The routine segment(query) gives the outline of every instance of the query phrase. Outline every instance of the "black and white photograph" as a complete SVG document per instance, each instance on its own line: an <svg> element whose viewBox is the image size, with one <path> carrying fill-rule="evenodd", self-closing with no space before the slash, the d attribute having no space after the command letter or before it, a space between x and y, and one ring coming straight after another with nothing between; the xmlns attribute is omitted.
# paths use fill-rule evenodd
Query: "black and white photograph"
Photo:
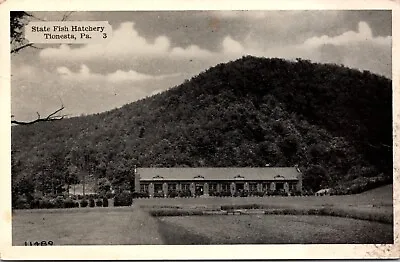
<svg viewBox="0 0 400 262"><path fill-rule="evenodd" d="M9 83L8 111L3 129L9 129L2 181L8 182L9 222L10 247L38 252L61 246L152 247L175 248L174 253L193 247L222 247L238 248L300 245L305 247L362 245L374 247L377 251L366 252L365 257L399 257L394 205L396 181L394 127L395 113L393 54L394 8L308 9L248 9L244 8L214 10L205 7L191 10L157 9L152 10L131 8L119 10L117 5L112 10L65 8L57 11L37 8L8 10L9 38L8 47L10 75L1 74Z"/></svg>

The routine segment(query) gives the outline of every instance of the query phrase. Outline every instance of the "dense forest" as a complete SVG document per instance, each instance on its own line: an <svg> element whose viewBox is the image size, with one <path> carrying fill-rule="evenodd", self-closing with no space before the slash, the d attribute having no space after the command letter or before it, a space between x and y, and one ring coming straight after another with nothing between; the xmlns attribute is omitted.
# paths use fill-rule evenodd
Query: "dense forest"
<svg viewBox="0 0 400 262"><path fill-rule="evenodd" d="M185 82L164 92L104 113L30 125L12 127L12 178L13 194L18 195L36 190L46 193L57 193L65 189L65 185L77 183L85 177L108 178L114 187L126 187L135 165L139 167L224 167L299 166L303 173L305 189L314 191L326 187L344 188L362 181L374 184L378 181L392 182L392 82L385 77L332 64L319 64L300 59L290 61L274 58L259 58L247 56L240 59L213 67Z"/></svg>

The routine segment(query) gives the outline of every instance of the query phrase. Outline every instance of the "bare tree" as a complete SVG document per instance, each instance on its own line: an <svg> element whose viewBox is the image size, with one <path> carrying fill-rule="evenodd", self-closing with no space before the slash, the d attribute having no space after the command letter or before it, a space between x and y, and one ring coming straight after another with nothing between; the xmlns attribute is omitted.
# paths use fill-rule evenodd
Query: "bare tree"
<svg viewBox="0 0 400 262"><path fill-rule="evenodd" d="M64 108L63 104L60 108L50 114L45 117L42 118L38 112L37 113L38 116L37 119L30 121L25 121L11 120L11 124L26 125L35 124L33 123L51 121L61 120L67 115L59 115L58 113L62 111ZM12 117L14 117L13 114Z"/></svg>
<svg viewBox="0 0 400 262"><path fill-rule="evenodd" d="M24 49L29 47L32 48L40 48L31 43L27 43L27 40L24 38L23 31L24 26L26 25L29 19L44 20L37 17L30 13L23 11L11 11L10 14L10 36L11 54L15 54ZM37 111L37 119L30 121L25 121L11 120L11 124L23 125L27 125L34 124L40 122L50 121L54 121L63 119L67 115L60 115L59 113L64 109L64 105L62 104L59 108L45 117L41 117ZM64 14L61 21L65 21L73 12L71 11ZM13 114L11 117L14 118Z"/></svg>

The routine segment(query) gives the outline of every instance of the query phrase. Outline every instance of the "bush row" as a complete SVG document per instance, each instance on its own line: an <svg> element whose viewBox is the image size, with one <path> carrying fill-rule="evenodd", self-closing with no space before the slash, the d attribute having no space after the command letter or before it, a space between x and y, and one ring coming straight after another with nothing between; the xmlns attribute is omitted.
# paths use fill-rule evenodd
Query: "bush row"
<svg viewBox="0 0 400 262"><path fill-rule="evenodd" d="M72 194L71 199L76 200L91 199L95 200L98 199L102 199L106 198L109 199L114 198L115 194L110 192L109 192L105 194L86 194L85 196L81 195L73 195Z"/></svg>
<svg viewBox="0 0 400 262"><path fill-rule="evenodd" d="M14 208L19 209L41 209L64 208L73 208L86 207L88 206L93 207L97 206L98 207L108 207L108 198L93 200L95 199L88 199L90 200L83 199L79 201L75 200L71 198L65 198L60 196L55 198L42 198L34 199L29 202L25 198L21 197L16 201Z"/></svg>
<svg viewBox="0 0 400 262"><path fill-rule="evenodd" d="M230 191L224 191L220 192L214 191L209 191L209 196L222 197L240 197L257 196L261 197L268 196L290 196L288 195L295 196L305 195L307 194L303 194L299 191L294 191L289 194L283 191L266 191L262 192L254 191L244 191L236 192L232 195ZM169 191L167 195L167 197L171 198L180 197L193 197L192 193L188 190L189 191ZM153 197L158 198L162 198L164 197L164 193L160 192L155 192L157 193L154 193ZM149 193L141 193L145 195L140 197L149 197Z"/></svg>
<svg viewBox="0 0 400 262"><path fill-rule="evenodd" d="M363 220L371 221L388 224L393 224L393 215L389 214L373 213L364 211L354 210L348 210L336 208L328 208L324 207L320 208L306 208L302 209L290 208L277 208L269 207L264 205L256 204L248 204L246 205L231 205L221 206L221 210L226 211L230 211L236 209L263 209L265 215L306 215L329 216L333 216ZM149 214L156 217L165 216L195 216L208 215L208 211L203 210L189 209L157 208L149 211ZM229 214L227 213L221 213L224 214Z"/></svg>

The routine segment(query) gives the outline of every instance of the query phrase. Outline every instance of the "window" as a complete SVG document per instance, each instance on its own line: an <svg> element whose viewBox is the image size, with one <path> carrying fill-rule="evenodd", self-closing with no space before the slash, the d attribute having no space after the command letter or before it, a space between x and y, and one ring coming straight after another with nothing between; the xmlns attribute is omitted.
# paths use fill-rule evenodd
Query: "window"
<svg viewBox="0 0 400 262"><path fill-rule="evenodd" d="M209 186L209 190L212 191L217 191L217 183L210 183Z"/></svg>
<svg viewBox="0 0 400 262"><path fill-rule="evenodd" d="M159 193L163 191L162 187L162 183L155 183L154 186L154 192Z"/></svg>
<svg viewBox="0 0 400 262"><path fill-rule="evenodd" d="M190 186L189 183L182 183L181 186L181 190L184 191L190 190Z"/></svg>
<svg viewBox="0 0 400 262"><path fill-rule="evenodd" d="M249 184L249 191L257 191L257 183L252 182L250 183Z"/></svg>
<svg viewBox="0 0 400 262"><path fill-rule="evenodd" d="M140 187L140 191L143 192L147 192L148 190L148 185L146 184L141 184Z"/></svg>
<svg viewBox="0 0 400 262"><path fill-rule="evenodd" d="M229 192L230 191L230 187L228 183L222 183L221 186L221 191L225 192Z"/></svg>

